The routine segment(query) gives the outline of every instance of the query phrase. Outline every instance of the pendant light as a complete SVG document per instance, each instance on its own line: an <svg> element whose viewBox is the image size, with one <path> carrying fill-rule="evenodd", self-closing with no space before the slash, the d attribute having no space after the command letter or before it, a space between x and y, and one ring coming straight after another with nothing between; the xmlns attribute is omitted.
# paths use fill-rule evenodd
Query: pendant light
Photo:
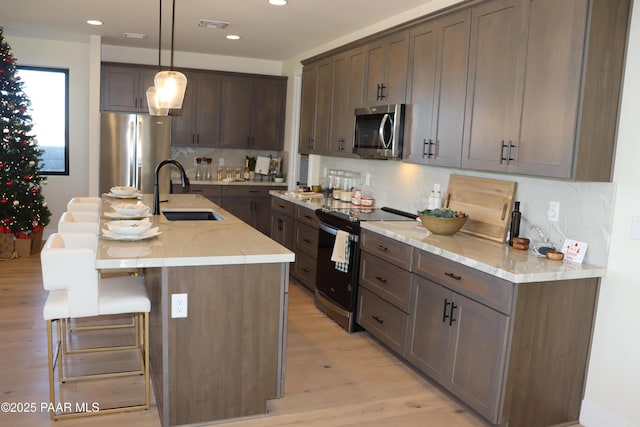
<svg viewBox="0 0 640 427"><path fill-rule="evenodd" d="M156 90L155 85L148 88L146 92L147 102L150 115L155 116L168 116L169 108L160 108L158 103L158 99ZM162 71L161 70L161 47L162 25L162 0L159 0L159 20L158 43L158 72Z"/></svg>
<svg viewBox="0 0 640 427"><path fill-rule="evenodd" d="M175 8L175 0L172 0L172 7L171 52L171 62L169 71L161 71L156 74L154 80L157 100L159 108L177 109L181 109L187 83L187 78L183 73L173 70L174 44Z"/></svg>

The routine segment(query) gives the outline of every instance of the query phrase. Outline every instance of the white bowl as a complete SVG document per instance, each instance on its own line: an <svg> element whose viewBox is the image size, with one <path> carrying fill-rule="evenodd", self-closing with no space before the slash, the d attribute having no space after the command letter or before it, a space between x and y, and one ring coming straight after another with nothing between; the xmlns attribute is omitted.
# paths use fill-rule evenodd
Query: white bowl
<svg viewBox="0 0 640 427"><path fill-rule="evenodd" d="M115 186L110 189L111 194L118 196L132 196L136 194L137 190L135 187L127 186Z"/></svg>
<svg viewBox="0 0 640 427"><path fill-rule="evenodd" d="M141 202L135 203L118 203L112 205L113 209L119 214L123 216L138 216L143 215L147 213L150 208Z"/></svg>
<svg viewBox="0 0 640 427"><path fill-rule="evenodd" d="M117 234L125 236L134 236L139 235L149 230L152 224L147 218L140 220L127 220L111 221L106 224L109 230Z"/></svg>

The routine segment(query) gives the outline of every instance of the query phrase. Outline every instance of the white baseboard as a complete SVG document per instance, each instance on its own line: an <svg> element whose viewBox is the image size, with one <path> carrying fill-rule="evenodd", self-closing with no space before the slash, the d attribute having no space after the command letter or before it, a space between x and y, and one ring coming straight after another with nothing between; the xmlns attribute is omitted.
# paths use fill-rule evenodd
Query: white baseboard
<svg viewBox="0 0 640 427"><path fill-rule="evenodd" d="M631 427L630 425L624 422L608 411L592 402L583 399L580 414L580 424L585 427Z"/></svg>

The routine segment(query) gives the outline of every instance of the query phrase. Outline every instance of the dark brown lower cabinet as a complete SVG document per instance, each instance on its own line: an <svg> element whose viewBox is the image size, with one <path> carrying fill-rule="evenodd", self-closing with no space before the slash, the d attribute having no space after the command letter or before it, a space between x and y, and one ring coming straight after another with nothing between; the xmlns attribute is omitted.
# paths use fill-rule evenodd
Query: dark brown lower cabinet
<svg viewBox="0 0 640 427"><path fill-rule="evenodd" d="M583 395L599 285L599 278L590 278L521 283L513 283L401 242L364 229L361 235L361 268L358 295L357 321L368 332L484 418L492 425L527 427L577 424ZM407 286L411 290L407 303Z"/></svg>
<svg viewBox="0 0 640 427"><path fill-rule="evenodd" d="M412 303L407 346L405 356L408 361L449 390L487 419L491 420L496 419L499 401L499 392L503 377L508 331L509 317L424 278L414 275L412 283Z"/></svg>

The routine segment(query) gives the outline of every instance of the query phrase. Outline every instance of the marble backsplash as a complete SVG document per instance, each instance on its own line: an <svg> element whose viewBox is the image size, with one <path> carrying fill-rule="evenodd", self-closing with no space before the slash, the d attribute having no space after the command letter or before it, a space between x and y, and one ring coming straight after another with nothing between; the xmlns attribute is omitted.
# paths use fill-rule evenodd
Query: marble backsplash
<svg viewBox="0 0 640 427"><path fill-rule="evenodd" d="M260 156L269 157L271 154L274 158L283 157L283 166L288 165L288 158L286 153L274 151L254 150L232 149L202 148L180 147L172 147L172 159L176 160L182 164L186 171L188 176L193 179L195 175L195 159L198 157L207 157L212 158L212 172L215 179L216 169L218 165L229 166L233 168L241 168L244 170L246 156Z"/></svg>
<svg viewBox="0 0 640 427"><path fill-rule="evenodd" d="M426 208L429 195L435 184L440 184L443 196L446 192L449 176L455 174L490 178L517 182L515 200L520 201L522 216L520 235L531 239L532 244L548 240L559 248L566 238L585 242L589 245L583 262L597 266L606 266L610 242L610 235L615 195L615 183L577 182L526 177L517 175L483 173L473 171L417 165L393 161L377 161L314 156L316 165L310 168L310 184L320 183L325 169L340 169L360 172L364 178L365 173L371 173L371 184L374 194L376 206L388 206L412 212ZM560 202L559 220L553 223L546 218L550 201Z"/></svg>

